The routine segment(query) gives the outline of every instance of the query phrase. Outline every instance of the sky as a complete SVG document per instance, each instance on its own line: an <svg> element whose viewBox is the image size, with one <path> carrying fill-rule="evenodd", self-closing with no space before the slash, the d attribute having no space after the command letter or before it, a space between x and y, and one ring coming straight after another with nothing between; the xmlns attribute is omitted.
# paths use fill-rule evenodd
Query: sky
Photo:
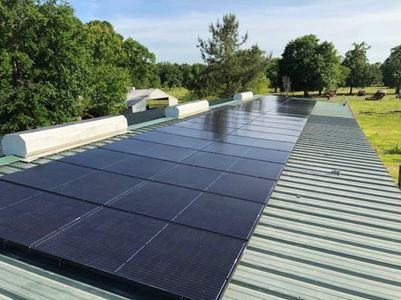
<svg viewBox="0 0 401 300"><path fill-rule="evenodd" d="M109 21L118 33L122 34L125 38L132 37L156 54L158 62L196 63L201 61L200 52L197 47L198 37L205 39L209 37L208 26L227 13L235 13L239 20L241 34L248 32L249 38L246 46L257 44L268 53L272 53L274 57L280 57L287 42L305 34L316 34L320 40L333 42L341 55L352 48L352 43L366 41L371 47L367 55L371 63L382 62L389 56L391 47L401 44L401 0L257 0L85 0L70 0L77 16L84 22L96 19Z"/></svg>

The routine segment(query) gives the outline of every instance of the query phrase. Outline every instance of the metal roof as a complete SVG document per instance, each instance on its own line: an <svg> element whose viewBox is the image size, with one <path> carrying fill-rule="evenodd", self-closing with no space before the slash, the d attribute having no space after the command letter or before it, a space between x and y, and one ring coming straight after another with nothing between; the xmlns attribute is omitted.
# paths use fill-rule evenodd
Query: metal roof
<svg viewBox="0 0 401 300"><path fill-rule="evenodd" d="M147 100L165 99L178 101L176 98L170 95L159 89L152 88L150 89L133 89L128 92L126 102L127 100L127 105L130 107L140 102Z"/></svg>
<svg viewBox="0 0 401 300"><path fill-rule="evenodd" d="M348 107L342 105L318 102L315 107L304 129L255 230L253 235L226 290L223 298L228 299L401 299L401 194L373 149L368 143Z"/></svg>

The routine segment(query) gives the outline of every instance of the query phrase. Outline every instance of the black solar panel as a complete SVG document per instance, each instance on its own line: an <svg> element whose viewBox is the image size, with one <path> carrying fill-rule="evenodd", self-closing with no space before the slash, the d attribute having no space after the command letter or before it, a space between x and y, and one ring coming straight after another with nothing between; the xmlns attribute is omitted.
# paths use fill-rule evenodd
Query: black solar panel
<svg viewBox="0 0 401 300"><path fill-rule="evenodd" d="M56 187L53 191L59 194L102 204L111 200L121 194L127 192L143 181L142 180L126 176L111 173L107 172L97 171L78 179Z"/></svg>
<svg viewBox="0 0 401 300"><path fill-rule="evenodd" d="M26 187L15 184L2 181L0 181L0 209L7 207L9 205L22 201L31 197L41 192L30 188Z"/></svg>
<svg viewBox="0 0 401 300"><path fill-rule="evenodd" d="M221 132L216 132L201 130L194 129L175 126L167 126L161 128L156 131L161 132L163 132L178 135L208 140L216 140L221 138L226 134Z"/></svg>
<svg viewBox="0 0 401 300"><path fill-rule="evenodd" d="M236 260L239 256L245 244L243 240L227 237L213 233L192 228L170 224L141 251L116 273L132 280L167 291L173 294L191 299L217 299L232 270Z"/></svg>
<svg viewBox="0 0 401 300"><path fill-rule="evenodd" d="M0 238L11 241L25 246L29 246L36 241L50 234L96 208L96 206L91 204L58 195L47 193L40 193L35 196L5 209L0 210Z"/></svg>
<svg viewBox="0 0 401 300"><path fill-rule="evenodd" d="M228 197L208 193L204 193L191 204L191 205L178 216L175 220L181 223L219 233L230 235L244 239L248 239L249 235L253 228L263 205Z"/></svg>
<svg viewBox="0 0 401 300"><path fill-rule="evenodd" d="M219 297L267 201L303 127L307 116L313 107L312 102L270 97L212 111L189 120L108 144L104 146L21 172L3 176L0 181L0 238L57 258L168 292L175 295L195 299L215 299Z"/></svg>
<svg viewBox="0 0 401 300"><path fill-rule="evenodd" d="M271 127L264 127L253 125L244 125L241 129L247 130L248 131L252 131L268 133L280 134L298 137L300 135L301 131L297 130L287 129Z"/></svg>
<svg viewBox="0 0 401 300"><path fill-rule="evenodd" d="M296 136L271 133L256 131L240 129L238 129L231 133L232 135L236 135L254 138L270 140L281 141L290 143L294 143L298 140Z"/></svg>
<svg viewBox="0 0 401 300"><path fill-rule="evenodd" d="M231 132L236 129L225 126L225 124L213 123L209 124L205 119L203 123L182 122L172 125L175 127L181 127L194 129L214 132L227 133Z"/></svg>
<svg viewBox="0 0 401 300"><path fill-rule="evenodd" d="M198 152L198 153L190 157L183 161L183 163L201 167L212 168L219 170L228 170L233 164L237 162L239 158L237 157L219 154L215 153L203 152Z"/></svg>
<svg viewBox="0 0 401 300"><path fill-rule="evenodd" d="M152 131L146 133L140 134L133 137L133 138L142 140L147 141L170 145L198 150L200 150L211 144L210 141L189 137L179 136L161 132Z"/></svg>
<svg viewBox="0 0 401 300"><path fill-rule="evenodd" d="M93 149L86 151L82 152L72 156L68 156L60 160L61 161L65 162L93 168L104 168L110 165L116 164L120 161L127 160L125 159L130 158L130 154L120 153L122 152L111 151L99 148L95 148L97 149Z"/></svg>
<svg viewBox="0 0 401 300"><path fill-rule="evenodd" d="M126 153L146 156L149 157L168 160L175 161L179 162L186 158L195 153L194 150L155 143L149 142L133 139L126 139L103 146L104 149L107 149Z"/></svg>
<svg viewBox="0 0 401 300"><path fill-rule="evenodd" d="M218 140L221 142L241 145L248 146L263 148L273 150L275 150L291 152L295 144L291 143L285 142L280 141L268 140L243 136L233 135L226 135L220 139Z"/></svg>
<svg viewBox="0 0 401 300"><path fill-rule="evenodd" d="M156 235L166 224L165 222L141 216L106 208L103 208L92 215L85 218L73 226L60 232L53 237L35 246L34 249L52 255L86 266L93 267L105 271L114 272Z"/></svg>
<svg viewBox="0 0 401 300"><path fill-rule="evenodd" d="M258 177L269 179L277 180L281 173L283 166L282 164L261 161L250 159L241 158L228 169L228 171L241 174Z"/></svg>
<svg viewBox="0 0 401 300"><path fill-rule="evenodd" d="M130 193L110 204L110 206L155 217L163 219L170 220L176 216L189 204L197 197L199 196L201 192L186 188L171 185L152 182L147 182L146 184L142 185Z"/></svg>
<svg viewBox="0 0 401 300"><path fill-rule="evenodd" d="M123 161L118 162L103 169L108 171L115 172L120 174L142 178L147 179L153 177L162 172L170 168L175 165L175 163L167 161L140 156L134 156L132 154L130 158Z"/></svg>
<svg viewBox="0 0 401 300"><path fill-rule="evenodd" d="M217 179L221 175L220 171L197 167L182 165L178 165L167 171L155 178L155 180L175 185L202 190L206 188Z"/></svg>
<svg viewBox="0 0 401 300"><path fill-rule="evenodd" d="M49 190L72 180L76 180L80 177L87 175L93 172L93 169L63 163L55 161L26 170L22 172L18 172L2 177L2 179L8 181L25 185L36 188L44 189Z"/></svg>
<svg viewBox="0 0 401 300"><path fill-rule="evenodd" d="M225 173L214 182L211 186L207 188L207 192L208 191L228 196L240 198L257 202L262 203L266 203L267 199L270 194L275 182L274 180L270 180L236 174L229 173Z"/></svg>

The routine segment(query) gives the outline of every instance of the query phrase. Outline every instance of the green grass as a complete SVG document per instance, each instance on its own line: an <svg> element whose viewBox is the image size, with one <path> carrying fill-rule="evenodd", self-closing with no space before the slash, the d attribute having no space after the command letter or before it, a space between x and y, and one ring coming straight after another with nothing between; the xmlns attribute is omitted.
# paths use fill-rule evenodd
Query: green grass
<svg viewBox="0 0 401 300"><path fill-rule="evenodd" d="M172 89L166 88L162 88L162 90L178 99L179 103L182 103L195 100L199 100L200 99L194 96L194 95L190 93L190 91L182 87L180 88L170 88ZM210 96L203 97L202 99L209 100L215 100L218 98L210 94Z"/></svg>
<svg viewBox="0 0 401 300"><path fill-rule="evenodd" d="M396 99L393 89L378 87L369 87L364 89L368 95L360 97L353 95L348 95L350 88L343 88L337 89L337 96L327 100L323 97L319 97L317 92L310 93L312 97L318 97L317 100L341 103L347 101L365 135L370 143L374 148L395 181L398 182L398 171L401 164L401 99ZM383 100L377 101L366 101L365 97L370 96L375 93L379 89L385 89L387 93ZM294 95L303 95L303 92L295 92ZM357 94L358 90L356 87L353 92Z"/></svg>
<svg viewBox="0 0 401 300"><path fill-rule="evenodd" d="M178 99L180 103L183 102L190 101L191 96L188 90L184 88L175 88L175 87L170 89L168 88L162 88L162 90L174 97Z"/></svg>

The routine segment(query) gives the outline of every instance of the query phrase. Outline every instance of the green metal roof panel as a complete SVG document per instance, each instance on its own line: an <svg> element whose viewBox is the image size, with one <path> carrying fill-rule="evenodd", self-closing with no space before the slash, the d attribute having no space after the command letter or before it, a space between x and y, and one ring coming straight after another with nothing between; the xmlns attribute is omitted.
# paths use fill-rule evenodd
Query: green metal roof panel
<svg viewBox="0 0 401 300"><path fill-rule="evenodd" d="M347 106L318 102L315 107L284 170L254 233L224 294L224 299L401 299L401 194L372 148L365 140L359 127L349 127L350 122L340 120L351 119L353 115ZM313 122L313 116L319 116L317 123ZM340 170L339 176L333 170ZM325 125L325 118L329 119Z"/></svg>
<svg viewBox="0 0 401 300"><path fill-rule="evenodd" d="M326 102L317 102L312 113L312 115L316 115L334 117L349 118L353 118L353 114L352 113L348 108L345 101L344 100L344 104L340 105L335 104Z"/></svg>

